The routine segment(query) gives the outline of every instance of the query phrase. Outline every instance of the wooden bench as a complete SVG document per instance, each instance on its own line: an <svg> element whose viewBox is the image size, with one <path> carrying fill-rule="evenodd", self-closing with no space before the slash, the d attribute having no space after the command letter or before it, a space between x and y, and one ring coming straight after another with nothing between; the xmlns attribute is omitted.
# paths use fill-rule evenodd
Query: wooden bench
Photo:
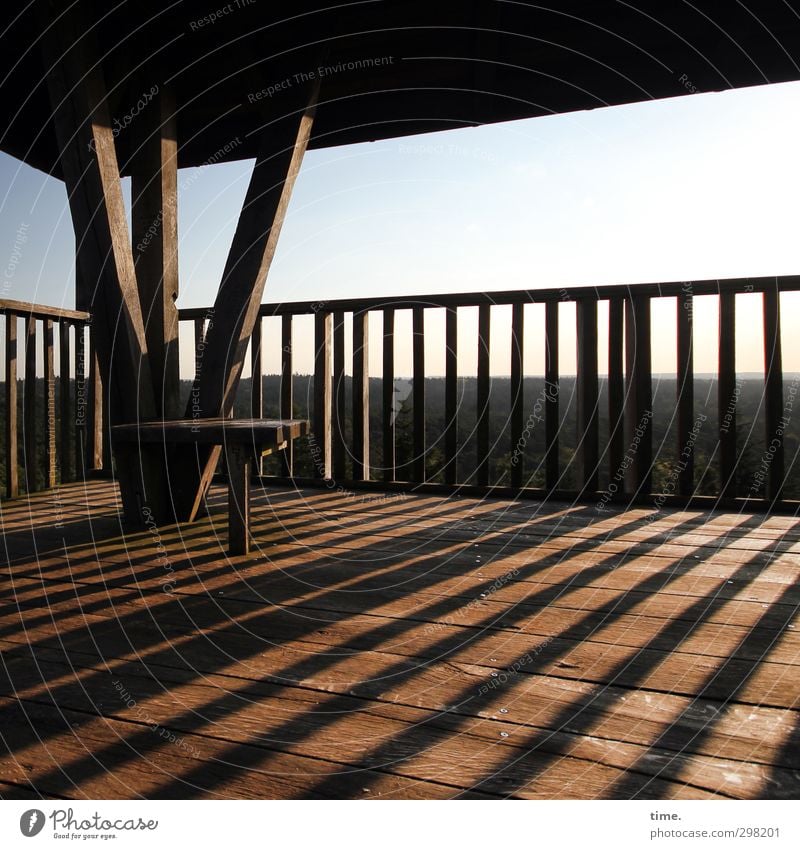
<svg viewBox="0 0 800 849"><path fill-rule="evenodd" d="M277 420L208 418L145 422L115 426L111 428L114 441L131 443L194 444L220 445L224 449L228 474L228 551L234 555L248 554L250 549L250 515L249 486L253 460L286 448L290 440L308 434L309 422L305 420Z"/></svg>

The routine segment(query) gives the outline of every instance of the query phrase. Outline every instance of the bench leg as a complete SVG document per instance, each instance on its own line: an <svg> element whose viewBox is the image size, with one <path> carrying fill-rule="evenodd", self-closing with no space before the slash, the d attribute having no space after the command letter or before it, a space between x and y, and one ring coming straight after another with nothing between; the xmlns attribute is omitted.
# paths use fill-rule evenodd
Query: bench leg
<svg viewBox="0 0 800 849"><path fill-rule="evenodd" d="M229 484L228 505L228 546L230 555L241 555L248 554L250 549L250 534L249 521L250 517L249 498L251 464L251 453L245 446L228 444L226 454Z"/></svg>

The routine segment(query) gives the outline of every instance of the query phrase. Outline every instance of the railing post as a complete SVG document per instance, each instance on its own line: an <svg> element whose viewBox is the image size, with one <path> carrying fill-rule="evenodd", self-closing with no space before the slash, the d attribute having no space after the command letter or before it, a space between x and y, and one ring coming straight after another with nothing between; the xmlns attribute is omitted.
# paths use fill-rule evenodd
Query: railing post
<svg viewBox="0 0 800 849"><path fill-rule="evenodd" d="M263 414L263 372L262 349L262 318L259 314L254 325L250 343L251 371L251 417L255 419L261 419ZM261 475L263 471L263 458L259 456L255 459L254 470L255 474Z"/></svg>
<svg viewBox="0 0 800 849"><path fill-rule="evenodd" d="M694 490L694 443L691 436L694 425L694 376L693 353L693 294L685 290L677 297L677 383L678 437L677 460L680 465L678 476L678 491L682 497L691 497Z"/></svg>
<svg viewBox="0 0 800 849"><path fill-rule="evenodd" d="M424 327L424 307L413 307L412 319L413 345L413 450L414 455L412 473L414 481L422 483L426 478L425 458L426 450L425 389L425 350Z"/></svg>
<svg viewBox="0 0 800 849"><path fill-rule="evenodd" d="M545 306L545 443L545 467L546 488L549 493L557 488L559 479L559 333L559 301L548 301Z"/></svg>
<svg viewBox="0 0 800 849"><path fill-rule="evenodd" d="M75 479L81 477L89 467L88 453L89 447L87 437L88 411L87 349L87 342L86 338L87 326L83 323L75 323L75 373L74 396L74 418L75 434L74 455L75 459L73 468Z"/></svg>
<svg viewBox="0 0 800 849"><path fill-rule="evenodd" d="M6 433L6 494L8 498L16 498L19 493L18 440L17 420L18 416L18 397L17 374L18 351L17 334L17 316L12 313L6 313L6 344L5 348L6 380L6 419L5 423Z"/></svg>
<svg viewBox="0 0 800 849"><path fill-rule="evenodd" d="M782 354L780 309L780 292L776 289L763 292L764 346L765 368L765 392L766 400L765 409L766 449L771 459L767 474L767 497L772 501L781 500L785 473L783 433L786 425L783 419L784 408Z"/></svg>
<svg viewBox="0 0 800 849"><path fill-rule="evenodd" d="M326 312L318 311L315 316L314 398L313 429L311 448L314 467L314 477L321 479L330 479L332 470L331 457L332 440L331 425L331 345L332 315Z"/></svg>
<svg viewBox="0 0 800 849"><path fill-rule="evenodd" d="M334 314L333 325L333 413L332 436L332 454L333 476L339 483L345 479L346 471L346 420L345 365L345 336L344 313L337 310Z"/></svg>
<svg viewBox="0 0 800 849"><path fill-rule="evenodd" d="M720 499L728 499L736 496L736 409L738 405L739 388L736 381L735 362L735 293L727 291L719 294L718 403L719 445L720 455Z"/></svg>
<svg viewBox="0 0 800 849"><path fill-rule="evenodd" d="M25 469L26 487L28 493L38 490L37 471L37 445L36 434L37 430L36 399L36 319L30 314L26 319L25 368L23 415Z"/></svg>
<svg viewBox="0 0 800 849"><path fill-rule="evenodd" d="M89 335L89 393L88 416L89 447L87 453L88 467L95 470L104 469L111 471L111 461L110 442L104 432L104 420L107 407L105 403L105 393L95 340L94 324L91 324Z"/></svg>
<svg viewBox="0 0 800 849"><path fill-rule="evenodd" d="M353 386L352 393L353 415L353 476L356 481L370 480L369 434L369 379L368 360L369 314L365 311L353 314Z"/></svg>
<svg viewBox="0 0 800 849"><path fill-rule="evenodd" d="M510 461L511 465L510 478L511 487L522 488L524 465L524 447L522 443L524 403L523 366L524 344L524 303L515 303L512 307L510 367L510 444L511 450Z"/></svg>
<svg viewBox="0 0 800 849"><path fill-rule="evenodd" d="M593 299L579 299L576 304L577 372L577 419L578 425L577 440L580 476L580 488L584 494L595 492L598 488L599 444L598 417L598 356L597 301Z"/></svg>
<svg viewBox="0 0 800 849"><path fill-rule="evenodd" d="M62 319L59 323L59 421L60 438L59 453L60 479L62 483L72 480L72 443L70 439L70 434L72 417L71 410L70 375L71 350L70 335L70 323Z"/></svg>
<svg viewBox="0 0 800 849"><path fill-rule="evenodd" d="M490 380L490 343L491 309L490 304L480 304L479 310L478 351L477 376L477 417L476 426L477 458L476 481L479 486L488 486L489 480L489 426Z"/></svg>
<svg viewBox="0 0 800 849"><path fill-rule="evenodd" d="M456 307L446 307L446 333L445 378L445 424L444 445L445 449L444 470L445 482L450 485L455 485L457 478L457 460L458 446L457 413L458 402L457 371L458 334L457 313Z"/></svg>
<svg viewBox="0 0 800 849"><path fill-rule="evenodd" d="M57 478L56 429L55 381L54 368L54 323L52 319L44 319L44 387L46 407L45 424L45 488L52 488L56 486Z"/></svg>
<svg viewBox="0 0 800 849"><path fill-rule="evenodd" d="M281 321L281 376L280 399L280 417L284 419L293 419L293 360L292 337L292 314L283 314ZM281 453L281 461L283 476L293 476L293 440L289 440L287 446Z"/></svg>
<svg viewBox="0 0 800 849"><path fill-rule="evenodd" d="M652 391L650 297L630 294L626 301L625 329L626 379L626 453L631 456L631 462L627 469L627 493L633 495L649 495L652 487Z"/></svg>
<svg viewBox="0 0 800 849"><path fill-rule="evenodd" d="M608 401L609 443L608 453L609 469L609 493L612 494L612 483L619 492L624 491L624 480L620 488L615 479L623 474L622 464L624 456L625 425L624 416L625 399L623 358L624 346L624 302L622 298L614 297L609 300L608 374Z"/></svg>
<svg viewBox="0 0 800 849"><path fill-rule="evenodd" d="M382 391L383 461L382 461L384 482L394 481L396 476L396 449L395 438L397 409L395 404L394 367L394 330L395 310L387 307L383 312L383 352Z"/></svg>

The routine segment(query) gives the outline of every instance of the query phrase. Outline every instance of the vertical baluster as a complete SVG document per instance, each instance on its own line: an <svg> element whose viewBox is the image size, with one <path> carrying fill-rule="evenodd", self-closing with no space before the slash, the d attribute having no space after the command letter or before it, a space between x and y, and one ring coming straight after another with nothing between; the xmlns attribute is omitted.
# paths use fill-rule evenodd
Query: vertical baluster
<svg viewBox="0 0 800 849"><path fill-rule="evenodd" d="M424 482L426 478L425 461L426 446L425 423L425 366L424 307L414 307L412 315L413 329L413 451L414 455L412 475L415 482Z"/></svg>
<svg viewBox="0 0 800 849"><path fill-rule="evenodd" d="M576 302L577 360L577 396L578 450L581 490L585 493L597 492L598 487L599 445L598 410L598 352L597 301L593 299L583 299Z"/></svg>
<svg viewBox="0 0 800 849"><path fill-rule="evenodd" d="M333 413L332 436L332 453L333 475L336 480L341 483L346 477L346 413L345 358L345 335L344 312L334 312L333 345Z"/></svg>
<svg viewBox="0 0 800 849"><path fill-rule="evenodd" d="M286 314L282 316L281 334L281 377L280 400L280 419L292 419L294 414L293 407L293 360L292 337L292 314ZM293 476L293 440L289 440L286 448L281 453L282 474L286 476Z"/></svg>
<svg viewBox="0 0 800 849"><path fill-rule="evenodd" d="M87 452L88 468L95 470L104 469L111 470L110 444L104 433L104 415L105 409L102 376L97 353L93 327L90 325L89 340L89 368L87 424L90 444Z"/></svg>
<svg viewBox="0 0 800 849"><path fill-rule="evenodd" d="M481 304L479 309L478 357L477 370L477 419L476 423L477 451L477 462L476 481L479 486L488 486L489 480L489 423L490 373L490 341L491 309L489 304Z"/></svg>
<svg viewBox="0 0 800 849"><path fill-rule="evenodd" d="M548 301L545 306L545 432L546 452L545 467L546 489L551 492L557 487L559 478L559 328L558 318L559 306L557 301Z"/></svg>
<svg viewBox="0 0 800 849"><path fill-rule="evenodd" d="M263 415L263 373L262 350L262 328L263 318L259 315L254 324L250 345L251 369L251 417L255 419L261 419ZM258 456L254 465L254 474L259 475L263 474L263 458Z"/></svg>
<svg viewBox="0 0 800 849"><path fill-rule="evenodd" d="M17 370L18 354L17 331L17 316L13 314L6 314L6 344L5 348L6 360L6 419L5 423L6 433L6 493L8 498L16 498L19 493L18 440L17 420L18 414Z"/></svg>
<svg viewBox="0 0 800 849"><path fill-rule="evenodd" d="M251 338L250 348L251 362L251 418L260 419L263 415L263 373L262 350L262 323L263 319L259 316L256 320Z"/></svg>
<svg viewBox="0 0 800 849"><path fill-rule="evenodd" d="M332 438L331 429L331 354L332 314L319 311L315 316L315 337L313 439L311 445L314 468L314 476L319 479L330 479L332 470L331 457Z"/></svg>
<svg viewBox="0 0 800 849"><path fill-rule="evenodd" d="M444 436L445 458L445 465L444 474L446 483L452 485L456 483L457 477L457 460L458 446L457 413L458 397L457 374L458 330L457 319L457 309L449 306L446 310L446 335L445 388L445 432Z"/></svg>
<svg viewBox="0 0 800 849"><path fill-rule="evenodd" d="M781 500L785 472L783 431L784 427L783 417L784 413L782 356L780 313L780 292L775 289L763 292L764 347L765 363L765 406L766 446L771 455L771 460L768 471L767 496L770 500Z"/></svg>
<svg viewBox="0 0 800 849"><path fill-rule="evenodd" d="M70 323L62 319L59 323L59 428L60 434L59 457L60 479L62 483L73 479L72 470L72 441L70 437L72 417L71 406L70 366L71 356Z"/></svg>
<svg viewBox="0 0 800 849"><path fill-rule="evenodd" d="M650 298L632 295L626 301L625 337L626 341L626 450L632 454L631 464L628 468L627 491L632 494L648 495L652 488L652 390Z"/></svg>
<svg viewBox="0 0 800 849"><path fill-rule="evenodd" d="M624 424L624 409L625 399L623 361L624 339L624 302L622 298L611 298L609 302L608 382L609 445L608 449L609 469L609 493L624 490L624 480L621 487L618 479L622 474L622 465L624 454L625 429Z"/></svg>
<svg viewBox="0 0 800 849"><path fill-rule="evenodd" d="M86 327L85 323L75 323L75 380L73 385L74 391L74 456L73 471L74 479L80 478L88 465L87 421L88 415L87 395L88 389L86 373L87 358Z"/></svg>
<svg viewBox="0 0 800 849"><path fill-rule="evenodd" d="M205 341L206 325L204 318L196 318L194 321L194 335L195 357L195 379L199 378L200 372L202 368L202 357L204 341Z"/></svg>
<svg viewBox="0 0 800 849"><path fill-rule="evenodd" d="M396 472L395 431L395 419L397 411L394 398L394 327L395 311L391 307L383 310L383 363L382 386L383 446L383 480L387 482L395 480Z"/></svg>
<svg viewBox="0 0 800 849"><path fill-rule="evenodd" d="M720 498L734 498L736 493L736 412L739 390L736 382L735 361L735 292L722 292L719 297L719 355L718 402L720 457Z"/></svg>
<svg viewBox="0 0 800 849"><path fill-rule="evenodd" d="M25 369L23 412L25 468L27 492L33 492L38 489L37 472L38 466L36 433L37 429L36 400L36 336L37 330L35 317L28 316L26 320Z"/></svg>
<svg viewBox="0 0 800 849"><path fill-rule="evenodd" d="M677 454L679 467L678 476L678 493L684 497L690 497L694 490L694 444L691 436L694 425L694 376L693 353L693 297L691 292L685 291L677 297L677 385L678 443Z"/></svg>
<svg viewBox="0 0 800 849"><path fill-rule="evenodd" d="M521 488L524 468L524 447L522 442L524 406L523 371L524 339L524 303L515 303L512 308L511 345L510 356L510 430L511 464L510 483L512 487Z"/></svg>
<svg viewBox="0 0 800 849"><path fill-rule="evenodd" d="M54 321L47 318L44 322L44 386L46 406L45 425L45 488L52 488L56 486L57 476L56 434L54 354Z"/></svg>
<svg viewBox="0 0 800 849"><path fill-rule="evenodd" d="M352 394L353 416L353 478L357 481L370 480L369 401L368 341L369 337L369 313L365 311L353 314L353 385Z"/></svg>

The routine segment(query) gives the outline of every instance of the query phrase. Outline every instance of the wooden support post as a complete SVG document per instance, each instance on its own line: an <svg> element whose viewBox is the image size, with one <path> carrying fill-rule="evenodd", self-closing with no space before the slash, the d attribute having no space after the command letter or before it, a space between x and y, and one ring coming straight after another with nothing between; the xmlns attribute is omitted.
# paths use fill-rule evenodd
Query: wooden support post
<svg viewBox="0 0 800 849"><path fill-rule="evenodd" d="M677 299L677 393L678 421L677 459L678 467L678 493L684 497L690 497L694 491L694 443L696 436L692 436L694 425L694 375L693 352L693 295L687 291L681 293Z"/></svg>
<svg viewBox="0 0 800 849"><path fill-rule="evenodd" d="M57 481L56 421L55 386L54 359L54 323L52 319L47 319L43 321L44 329L43 360L44 370L45 417L44 421L45 431L45 477L44 482L45 488L55 488Z"/></svg>
<svg viewBox="0 0 800 849"><path fill-rule="evenodd" d="M17 372L18 354L17 331L17 316L13 314L6 314L6 321L5 360L6 372L5 398L6 402L6 494L9 499L17 497L19 493L18 444L18 397Z"/></svg>
<svg viewBox="0 0 800 849"><path fill-rule="evenodd" d="M625 396L624 385L624 302L622 298L610 298L609 303L608 379L608 410L609 432L608 460L609 466L609 490L611 494L613 483L617 493L624 492L624 471L622 467L624 455L624 442L625 438L624 415ZM623 477L621 486L617 478Z"/></svg>
<svg viewBox="0 0 800 849"><path fill-rule="evenodd" d="M62 172L67 191L75 231L80 284L91 288L90 303L81 306L92 311L94 340L113 424L152 419L156 411L152 378L110 116L93 28L86 23L82 4L76 4L59 18L58 26L48 26L44 34L42 46ZM168 502L163 452L155 447L127 453L130 461L116 463L126 519L139 525L143 522L142 509L146 504L157 518L165 515Z"/></svg>
<svg viewBox="0 0 800 849"><path fill-rule="evenodd" d="M314 468L314 477L320 479L330 479L332 474L331 391L331 358L332 314L319 311L315 316L314 400L313 421L311 448Z"/></svg>
<svg viewBox="0 0 800 849"><path fill-rule="evenodd" d="M457 426L458 393L457 374L458 326L457 321L457 307L446 307L445 394L444 471L445 482L449 485L455 484L457 479L458 431Z"/></svg>
<svg viewBox="0 0 800 849"><path fill-rule="evenodd" d="M718 411L720 466L720 498L728 499L736 496L736 468L737 464L736 449L736 414L739 397L739 387L736 380L735 359L735 292L722 292L719 297L718 395Z"/></svg>
<svg viewBox="0 0 800 849"><path fill-rule="evenodd" d="M333 477L340 482L344 480L346 475L346 432L345 353L344 313L336 312L333 319L333 409L332 438L332 457Z"/></svg>
<svg viewBox="0 0 800 849"><path fill-rule="evenodd" d="M292 314L282 315L282 325L281 340L282 344L281 363L280 413L280 419L293 419L293 360L292 337ZM286 476L293 476L293 440L289 440L286 448L280 452L282 467L282 473Z"/></svg>
<svg viewBox="0 0 800 849"><path fill-rule="evenodd" d="M578 450L580 485L583 494L596 492L598 488L599 451L598 382L598 352L597 301L593 299L581 299L576 304L577 374L577 392Z"/></svg>
<svg viewBox="0 0 800 849"><path fill-rule="evenodd" d="M510 366L510 486L517 488L522 488L525 460L525 447L522 442L524 410L524 375L523 370L524 358L524 303L515 303L512 308Z"/></svg>
<svg viewBox="0 0 800 849"><path fill-rule="evenodd" d="M382 393L383 477L384 482L394 481L396 476L396 455L395 424L396 416L399 411L399 405L395 402L394 353L394 329L395 313L394 309L388 308L383 310L383 350Z"/></svg>
<svg viewBox="0 0 800 849"><path fill-rule="evenodd" d="M237 442L226 443L226 464L229 478L228 515L229 553L233 555L245 555L249 553L251 536L249 524L250 510L250 484L252 448Z"/></svg>
<svg viewBox="0 0 800 849"><path fill-rule="evenodd" d="M38 419L36 409L36 346L37 324L35 318L29 315L26 319L25 361L25 370L23 412L24 450L26 486L27 492L33 492L38 489L37 424Z"/></svg>
<svg viewBox="0 0 800 849"><path fill-rule="evenodd" d="M476 480L478 486L488 486L489 480L489 426L490 420L489 413L490 391L490 342L491 308L489 304L481 304L479 309L478 355L477 370L477 391L476 436L477 459Z"/></svg>
<svg viewBox="0 0 800 849"><path fill-rule="evenodd" d="M558 301L548 301L545 306L545 444L545 485L548 492L558 488L559 476L559 326L558 316L559 308Z"/></svg>
<svg viewBox="0 0 800 849"><path fill-rule="evenodd" d="M357 481L370 480L369 380L368 356L369 334L369 312L360 312L353 315L353 387L352 394L353 416L353 478Z"/></svg>
<svg viewBox="0 0 800 849"><path fill-rule="evenodd" d="M73 418L71 406L72 398L70 374L71 362L71 352L70 323L62 319L59 323L59 449L60 482L65 482L73 480L73 450L74 444L71 438L71 433Z"/></svg>
<svg viewBox="0 0 800 849"><path fill-rule="evenodd" d="M631 294L626 301L625 333L626 337L626 451L631 455L631 463L627 470L627 493L634 495L649 495L652 487L652 391L650 298Z"/></svg>
<svg viewBox="0 0 800 849"><path fill-rule="evenodd" d="M318 93L318 87L311 92L306 106L270 123L256 160L240 218L231 245L208 329L202 371L196 383L197 414L201 417L227 417L232 410L246 351L260 307L262 296L294 184L310 137ZM196 456L194 446L182 446L175 451L174 460L183 477L173 492L179 519L191 521L195 517L212 478L219 454L219 448L200 446ZM199 455L199 462L190 462Z"/></svg>
<svg viewBox="0 0 800 849"><path fill-rule="evenodd" d="M169 419L180 417L179 401L178 318L176 303L178 295L177 195L177 137L174 101L168 88L162 86L150 104L140 114L132 128L138 143L131 168L132 230L133 255L153 381L157 415Z"/></svg>
<svg viewBox="0 0 800 849"><path fill-rule="evenodd" d="M412 384L413 420L413 432L412 443L413 447L412 478L415 482L424 482L426 478L426 449L425 388L425 366L424 307L413 307L412 322L413 380Z"/></svg>
<svg viewBox="0 0 800 849"><path fill-rule="evenodd" d="M768 478L766 496L772 501L781 500L785 473L784 448L784 431L787 425L784 419L784 405L780 305L780 292L776 289L763 292L764 342L765 376L765 406L766 448L771 459L767 474Z"/></svg>

